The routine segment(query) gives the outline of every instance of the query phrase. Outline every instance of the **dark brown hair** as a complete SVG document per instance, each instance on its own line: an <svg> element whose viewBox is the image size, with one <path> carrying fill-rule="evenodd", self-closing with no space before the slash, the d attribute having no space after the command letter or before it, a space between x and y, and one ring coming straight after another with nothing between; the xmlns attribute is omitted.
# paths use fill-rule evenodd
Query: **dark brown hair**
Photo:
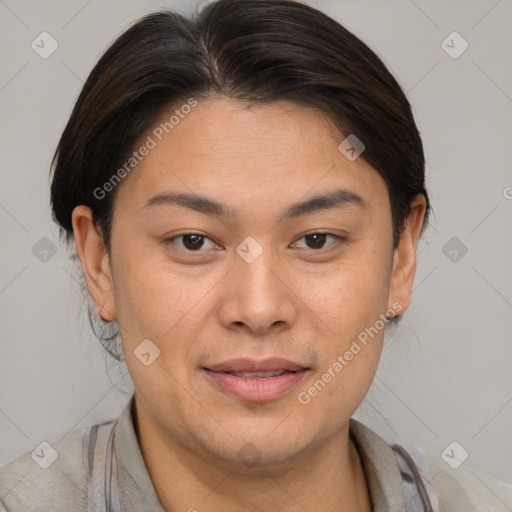
<svg viewBox="0 0 512 512"><path fill-rule="evenodd" d="M286 100L317 109L330 119L344 136L353 134L366 145L362 157L382 176L388 187L393 227L393 248L397 246L415 195L424 194L427 204L423 227L427 224L430 206L425 184L423 146L407 98L399 85L378 56L353 34L327 15L305 4L291 0L218 0L206 6L189 18L168 10L149 14L135 23L117 38L96 64L85 83L58 144L52 163L51 201L54 217L68 243L73 235L71 216L74 207L82 204L91 207L97 227L101 230L106 249L110 252L110 238L115 190L99 200L93 192L108 181L130 156L136 143L169 106L189 97L200 99L216 93L257 104Z"/></svg>

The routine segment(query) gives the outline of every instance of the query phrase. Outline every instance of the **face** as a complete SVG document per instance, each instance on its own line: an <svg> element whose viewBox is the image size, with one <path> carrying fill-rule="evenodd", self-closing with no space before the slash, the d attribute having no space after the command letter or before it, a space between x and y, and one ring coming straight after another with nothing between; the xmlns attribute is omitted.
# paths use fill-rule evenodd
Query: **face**
<svg viewBox="0 0 512 512"><path fill-rule="evenodd" d="M110 257L87 247L86 209L77 209L73 216L77 246L94 300L119 323L126 362L135 386L138 411L172 442L211 459L235 464L247 455L275 465L313 450L325 440L340 435L371 384L381 352L386 316L406 311L414 274L414 254L424 209L415 207L400 247L393 251L391 216L388 192L382 177L361 157L350 162L337 148L344 138L322 114L286 101L260 107L225 98L209 98L198 102L161 140L149 131L156 144L116 189Z"/></svg>

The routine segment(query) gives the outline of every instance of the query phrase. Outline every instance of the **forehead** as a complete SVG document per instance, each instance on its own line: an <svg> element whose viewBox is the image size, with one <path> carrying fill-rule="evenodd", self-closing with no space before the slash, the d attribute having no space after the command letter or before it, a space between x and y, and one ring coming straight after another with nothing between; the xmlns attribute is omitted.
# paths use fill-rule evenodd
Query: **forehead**
<svg viewBox="0 0 512 512"><path fill-rule="evenodd" d="M224 97L198 99L194 108L180 110L179 102L163 114L141 139L141 144L150 138L152 147L122 183L123 195L129 195L132 201L141 206L150 197L165 190L196 192L228 199L233 205L272 198L273 202L288 202L287 198L291 199L341 186L352 190L371 202L384 204L388 199L386 185L378 173L361 157L351 162L339 151L338 146L345 138L325 115L316 110L289 101L280 101L263 105L250 104Z"/></svg>

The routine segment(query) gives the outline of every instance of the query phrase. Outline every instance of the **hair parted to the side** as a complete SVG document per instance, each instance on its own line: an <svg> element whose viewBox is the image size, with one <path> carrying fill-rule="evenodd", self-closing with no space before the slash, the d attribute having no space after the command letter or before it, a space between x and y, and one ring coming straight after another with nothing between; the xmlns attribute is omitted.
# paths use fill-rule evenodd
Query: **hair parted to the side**
<svg viewBox="0 0 512 512"><path fill-rule="evenodd" d="M425 185L425 162L422 142L412 114L411 107L402 89L378 56L359 39L336 21L315 8L293 0L216 0L189 17L168 10L151 13L133 24L116 39L96 64L85 83L58 144L52 163L51 201L53 217L60 227L61 234L69 244L73 237L72 212L76 205L87 205L92 209L94 219L109 254L115 189L103 198L96 197L94 191L108 181L130 156L137 142L166 110L192 97L199 101L215 93L257 104L267 104L280 100L290 100L299 105L315 108L331 120L340 132L340 140L352 133L365 144L365 150L361 156L381 175L388 187L393 227L393 248L397 247L414 195L423 194L427 204L423 225L425 230L431 208ZM108 349L115 336L110 335L103 345L118 359L120 351Z"/></svg>

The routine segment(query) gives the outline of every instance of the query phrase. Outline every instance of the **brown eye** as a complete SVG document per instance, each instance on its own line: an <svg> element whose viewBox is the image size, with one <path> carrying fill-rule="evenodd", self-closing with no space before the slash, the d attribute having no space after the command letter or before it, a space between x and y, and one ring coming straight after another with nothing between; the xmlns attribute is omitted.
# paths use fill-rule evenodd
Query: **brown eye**
<svg viewBox="0 0 512 512"><path fill-rule="evenodd" d="M320 233L314 233L316 234L307 235L304 237L309 248L319 249L323 247L325 243L327 236L326 234Z"/></svg>
<svg viewBox="0 0 512 512"><path fill-rule="evenodd" d="M197 252L201 250L210 249L216 246L211 239L210 240L207 236L195 233L186 233L174 237L169 240L174 243L179 247L184 249L188 251L193 251ZM181 239L181 243L179 242Z"/></svg>
<svg viewBox="0 0 512 512"><path fill-rule="evenodd" d="M323 249L331 245L338 240L341 240L342 238L336 235L331 234L327 233L312 233L304 236L300 239L293 245L300 246L299 243L303 239L305 242L306 248L311 249ZM330 239L334 240L326 246L326 242Z"/></svg>
<svg viewBox="0 0 512 512"><path fill-rule="evenodd" d="M191 250L195 250L199 249L203 246L204 242L204 237L199 235L193 234L189 235L183 235L183 244L187 249Z"/></svg>

